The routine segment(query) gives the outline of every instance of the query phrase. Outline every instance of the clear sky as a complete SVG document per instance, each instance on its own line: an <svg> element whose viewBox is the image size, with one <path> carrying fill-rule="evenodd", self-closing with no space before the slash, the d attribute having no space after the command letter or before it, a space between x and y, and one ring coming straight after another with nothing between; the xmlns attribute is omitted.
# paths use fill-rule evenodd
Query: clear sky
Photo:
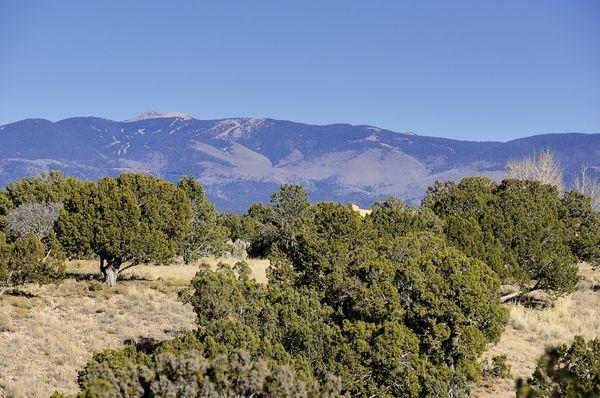
<svg viewBox="0 0 600 398"><path fill-rule="evenodd" d="M148 110L186 112L200 119L246 116L259 116L322 124L340 122L374 125L398 131L412 131L418 134L477 140L504 140L545 132L600 132L600 0L436 1L318 0L310 1L259 0L167 1L0 0L0 125L32 116L56 120L68 117L93 115L121 121Z"/></svg>

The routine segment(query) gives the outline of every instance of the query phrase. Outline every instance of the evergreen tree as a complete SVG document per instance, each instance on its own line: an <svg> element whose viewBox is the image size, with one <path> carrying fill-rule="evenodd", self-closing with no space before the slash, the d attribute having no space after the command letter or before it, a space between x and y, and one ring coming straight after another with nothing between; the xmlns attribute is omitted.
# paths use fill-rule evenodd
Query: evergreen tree
<svg viewBox="0 0 600 398"><path fill-rule="evenodd" d="M566 193L562 199L561 219L564 223L567 243L575 256L581 261L586 261L590 263L594 266L600 266L600 211L595 211L592 207L591 198L574 191Z"/></svg>
<svg viewBox="0 0 600 398"><path fill-rule="evenodd" d="M204 256L213 255L219 255L227 250L227 231L223 226L218 223L218 214L213 203L206 197L203 186L192 176L182 178L178 184L178 188L185 192L190 201L192 213L183 238L180 247L181 252L185 263L188 264Z"/></svg>
<svg viewBox="0 0 600 398"><path fill-rule="evenodd" d="M479 376L479 358L488 344L498 339L507 321L507 311L500 306L497 292L499 281L493 271L479 260L469 258L445 242L444 238L431 232L413 231L393 237L380 235L370 218L362 218L355 212L339 204L321 203L294 218L292 236L275 241L270 257L269 284L261 284L252 279L247 264L239 263L233 268L221 263L214 271L207 265L200 268L189 291L182 296L196 311L198 328L194 335L183 336L156 349L149 359L136 351L132 353L120 352L101 358L102 366L91 362L86 368L87 380L102 380L104 388L111 389L138 385L139 376L126 363L129 358L146 367L158 360L158 353L172 352L174 356L190 351L198 351L206 358L234 358L241 349L254 361L288 369L310 397L321 396L325 386L328 396L339 393L349 396L407 397L467 395L470 384ZM199 379L183 369L191 368L187 365L176 372L182 385L195 386ZM173 380L169 368L160 368L152 379ZM331 390L332 380L338 380L336 389ZM285 390L280 396L296 396ZM411 230L410 223L401 230ZM246 384L246 375L239 379Z"/></svg>
<svg viewBox="0 0 600 398"><path fill-rule="evenodd" d="M6 189L7 195L12 203L15 207L25 203L46 203L51 202L55 203L62 202L69 196L69 186L76 185L79 181L72 177L65 177L61 171L51 171L48 173L42 173L38 176L19 179L7 185Z"/></svg>
<svg viewBox="0 0 600 398"><path fill-rule="evenodd" d="M56 240L51 238L46 245L33 234L28 234L22 237L13 243L7 242L4 234L0 233L0 296L5 293L8 289L27 283L34 283L43 284L58 280L64 276L64 256L61 251L60 246Z"/></svg>
<svg viewBox="0 0 600 398"><path fill-rule="evenodd" d="M106 177L99 180L97 186L84 185L80 193L71 197L65 204L66 216L58 221L61 239L68 248L80 247L82 251L89 249L100 258L100 270L105 281L111 286L115 284L119 274L122 270L141 263L152 263L168 264L176 254L187 227L191 213L189 201L184 191L176 188L170 183L143 174L123 174L116 178Z"/></svg>
<svg viewBox="0 0 600 398"><path fill-rule="evenodd" d="M495 270L505 283L518 283L526 290L541 288L556 295L565 294L575 289L578 279L575 258L567 243L563 206L556 186L542 184L536 181L518 180L505 180L500 185L484 177L468 177L457 184L453 182L439 183L429 189L423 204L445 220L444 231L449 241L461 250L484 261Z"/></svg>
<svg viewBox="0 0 600 398"><path fill-rule="evenodd" d="M419 209L408 205L399 199L393 198L389 198L384 200L378 200L372 208L371 214L369 215L380 234L389 237L403 236L410 232L425 231L429 231L438 234L443 234L443 223L430 208Z"/></svg>
<svg viewBox="0 0 600 398"><path fill-rule="evenodd" d="M62 203L59 217L55 227L56 234L62 245L65 252L69 258L89 257L93 252L90 246L92 238L92 227L94 223L93 212L96 187L93 182L85 180L79 180L73 177L65 177L60 171L52 171L48 173L43 173L38 176L19 179L7 185L7 196L14 207L35 203L39 204ZM75 209L83 204L89 208L85 218L81 212L73 213Z"/></svg>
<svg viewBox="0 0 600 398"><path fill-rule="evenodd" d="M3 190L0 190L0 230L4 230L5 217L9 210L13 207L11 202L9 198Z"/></svg>
<svg viewBox="0 0 600 398"><path fill-rule="evenodd" d="M279 191L273 193L268 207L260 205L253 205L248 211L247 216L255 220L257 224L255 230L255 235L250 248L251 254L261 257L266 257L276 244L286 246L291 245L296 228L295 223L301 218L310 213L310 204L308 201L308 194L302 186L285 184L281 186Z"/></svg>

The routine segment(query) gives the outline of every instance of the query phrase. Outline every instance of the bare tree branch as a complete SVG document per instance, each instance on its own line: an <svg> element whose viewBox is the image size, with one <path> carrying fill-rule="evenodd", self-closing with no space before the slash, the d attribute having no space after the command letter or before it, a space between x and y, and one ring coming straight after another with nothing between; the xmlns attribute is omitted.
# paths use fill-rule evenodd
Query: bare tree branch
<svg viewBox="0 0 600 398"><path fill-rule="evenodd" d="M596 177L589 175L588 169L588 165L583 165L580 170L580 173L575 176L573 180L573 186L574 190L578 192L591 198L592 206L595 210L600 210L600 180Z"/></svg>
<svg viewBox="0 0 600 398"><path fill-rule="evenodd" d="M534 180L542 183L556 186L561 193L565 188L563 174L559 162L554 153L549 149L543 149L538 154L518 160L508 160L506 168L508 177L511 178L525 180Z"/></svg>
<svg viewBox="0 0 600 398"><path fill-rule="evenodd" d="M47 236L52 230L59 216L62 203L25 203L10 211L7 215L5 223L7 233L18 238L20 238L28 234L32 233L41 240Z"/></svg>

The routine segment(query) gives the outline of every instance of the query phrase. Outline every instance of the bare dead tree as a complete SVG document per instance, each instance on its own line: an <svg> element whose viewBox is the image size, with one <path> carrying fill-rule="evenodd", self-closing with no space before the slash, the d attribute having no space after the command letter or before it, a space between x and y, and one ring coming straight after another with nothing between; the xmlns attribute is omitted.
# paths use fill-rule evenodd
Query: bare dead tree
<svg viewBox="0 0 600 398"><path fill-rule="evenodd" d="M24 203L9 212L6 216L5 227L7 232L18 239L28 234L33 233L40 240L46 237L52 230L59 216L62 203Z"/></svg>
<svg viewBox="0 0 600 398"><path fill-rule="evenodd" d="M225 253L225 257L238 259L239 260L246 260L248 256L247 250L249 249L250 243L246 241L239 239L234 240L236 241L228 240L227 244L230 250Z"/></svg>
<svg viewBox="0 0 600 398"><path fill-rule="evenodd" d="M600 210L600 179L594 176L590 176L588 169L589 169L587 165L582 165L579 174L576 175L573 180L573 186L574 190L578 192L591 198L592 206L595 210Z"/></svg>
<svg viewBox="0 0 600 398"><path fill-rule="evenodd" d="M539 153L519 160L508 160L506 168L508 178L527 180L533 180L538 181L544 184L548 184L556 186L562 192L565 188L562 170L560 164L553 151L549 149L542 149Z"/></svg>

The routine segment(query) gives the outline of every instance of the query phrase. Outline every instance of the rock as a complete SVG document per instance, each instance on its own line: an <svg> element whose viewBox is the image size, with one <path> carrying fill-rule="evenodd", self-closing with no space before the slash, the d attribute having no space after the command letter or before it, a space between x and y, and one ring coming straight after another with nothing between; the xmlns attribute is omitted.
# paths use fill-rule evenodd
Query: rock
<svg viewBox="0 0 600 398"><path fill-rule="evenodd" d="M499 291L500 291L500 295L503 296L511 294L520 292L521 290L519 286L517 285L501 285Z"/></svg>
<svg viewBox="0 0 600 398"><path fill-rule="evenodd" d="M525 306L530 308L534 308L541 309L550 307L553 305L553 301L548 293L541 289L537 289L529 292L519 297L519 302Z"/></svg>

